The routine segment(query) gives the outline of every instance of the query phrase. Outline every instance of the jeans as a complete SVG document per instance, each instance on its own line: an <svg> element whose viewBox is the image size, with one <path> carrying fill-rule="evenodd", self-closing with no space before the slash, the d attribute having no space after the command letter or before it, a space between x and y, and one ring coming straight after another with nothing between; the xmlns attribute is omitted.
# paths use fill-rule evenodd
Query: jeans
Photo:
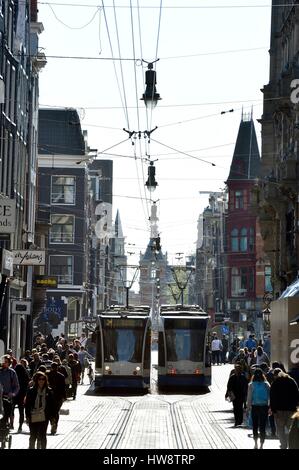
<svg viewBox="0 0 299 470"><path fill-rule="evenodd" d="M268 409L269 409L268 405L263 406L259 405L252 405L251 415L252 415L253 436L255 439L258 438L258 429L260 432L260 438L263 443L265 439L265 431L268 415Z"/></svg>
<svg viewBox="0 0 299 470"><path fill-rule="evenodd" d="M46 433L48 425L48 421L42 421L44 422L31 423L29 424L30 432L29 445L29 449L35 449L35 443L37 440L37 448L40 449L46 449L47 442Z"/></svg>
<svg viewBox="0 0 299 470"><path fill-rule="evenodd" d="M220 362L220 355L221 351L219 350L215 350L217 351L212 351L212 361L214 366L215 364L215 363L219 364Z"/></svg>
<svg viewBox="0 0 299 470"><path fill-rule="evenodd" d="M292 422L291 416L293 415L295 411L288 411L282 410L275 413L274 412L274 416L277 432L278 437L280 441L281 447L281 449L287 449L288 447L288 436L289 432Z"/></svg>

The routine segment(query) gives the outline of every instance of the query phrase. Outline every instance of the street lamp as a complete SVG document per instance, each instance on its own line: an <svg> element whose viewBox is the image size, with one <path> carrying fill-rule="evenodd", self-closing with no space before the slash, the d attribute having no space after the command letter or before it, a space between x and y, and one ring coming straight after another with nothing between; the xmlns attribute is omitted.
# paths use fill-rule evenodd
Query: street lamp
<svg viewBox="0 0 299 470"><path fill-rule="evenodd" d="M145 91L142 96L141 100L143 100L147 108L152 109L156 107L157 103L161 98L159 93L157 93L156 88L156 73L153 69L153 62L149 63L148 64L148 69L145 74L145 79L146 87ZM145 62L147 61L142 61Z"/></svg>
<svg viewBox="0 0 299 470"><path fill-rule="evenodd" d="M266 307L263 311L262 309L263 318L265 323L266 329L267 330L271 329L270 328L270 321L271 309L268 307Z"/></svg>
<svg viewBox="0 0 299 470"><path fill-rule="evenodd" d="M155 179L155 169L154 162L150 161L150 165L148 168L148 179L145 184L146 185L148 190L151 192L155 191L156 187L158 184Z"/></svg>

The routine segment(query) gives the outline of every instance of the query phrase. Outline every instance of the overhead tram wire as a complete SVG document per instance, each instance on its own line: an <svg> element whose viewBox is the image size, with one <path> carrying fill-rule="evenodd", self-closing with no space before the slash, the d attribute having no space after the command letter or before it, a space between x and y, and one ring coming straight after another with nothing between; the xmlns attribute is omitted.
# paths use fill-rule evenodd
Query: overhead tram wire
<svg viewBox="0 0 299 470"><path fill-rule="evenodd" d="M188 55L173 56L165 57L161 57L160 60L182 59L183 58L217 55L235 53L241 53L253 51L269 49L266 46L264 47L252 48L221 51L197 53ZM86 60L99 60L112 61L110 60L117 61L136 61L137 65L141 59L115 57L81 56L76 56L48 55L47 53L46 58L49 59L63 59ZM29 54L22 54L22 56L29 57ZM19 56L20 54L18 53L13 56ZM36 57L31 54L30 57Z"/></svg>
<svg viewBox="0 0 299 470"><path fill-rule="evenodd" d="M124 103L125 107L125 112L127 123L127 127L130 132L130 127L128 111L127 100L125 85L123 69L122 65L122 61L120 60L119 64L121 73L121 77L123 90ZM119 56L121 59L121 52L119 36L117 17L115 6L115 0L113 0L113 8L115 25L118 48ZM103 0L102 0L102 4L103 2Z"/></svg>
<svg viewBox="0 0 299 470"><path fill-rule="evenodd" d="M201 161L210 165L214 167L219 166L214 163L206 160L195 156L182 151L174 148L168 145L164 144L160 142L155 139L152 139L153 141L160 145L170 149L178 153L180 153L187 156L188 157Z"/></svg>
<svg viewBox="0 0 299 470"><path fill-rule="evenodd" d="M289 3L282 3L274 5L268 4L254 5L250 4L236 5L229 5L231 4L223 5L172 5L164 6L164 9L229 9L264 8L268 8L291 7L295 7L299 6L299 4ZM55 3L53 2L47 2L39 1L40 6L41 5L65 6L70 7L78 7L95 8L99 5L93 4L68 4L60 2ZM159 6L151 5L144 5L140 7L143 9L156 9L160 8ZM130 8L126 5L117 5L116 8L123 9ZM113 6L108 4L106 8L113 8ZM20 3L27 0L19 0L19 4Z"/></svg>
<svg viewBox="0 0 299 470"><path fill-rule="evenodd" d="M124 106L123 98L121 92L119 81L114 58L113 49L111 38L110 36L108 24L105 10L104 1L105 0L100 0L102 1L102 5L103 11L106 27L109 43L112 57L113 61L114 70L117 83L118 89L120 96L122 107L123 110L129 127L127 111L127 107Z"/></svg>

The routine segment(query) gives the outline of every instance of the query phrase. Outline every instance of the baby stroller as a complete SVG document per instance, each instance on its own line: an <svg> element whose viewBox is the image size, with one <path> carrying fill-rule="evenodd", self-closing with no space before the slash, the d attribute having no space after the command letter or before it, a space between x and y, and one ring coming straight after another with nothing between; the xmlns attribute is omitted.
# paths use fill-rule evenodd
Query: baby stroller
<svg viewBox="0 0 299 470"><path fill-rule="evenodd" d="M12 448L11 447L12 440L12 436L10 433L10 429L9 425L7 421L4 417L4 411L3 402L6 400L10 405L10 399L2 396L1 390L0 392L0 403L1 401L0 410L0 414L1 418L0 421L0 441L1 449L5 449L7 444L8 449Z"/></svg>

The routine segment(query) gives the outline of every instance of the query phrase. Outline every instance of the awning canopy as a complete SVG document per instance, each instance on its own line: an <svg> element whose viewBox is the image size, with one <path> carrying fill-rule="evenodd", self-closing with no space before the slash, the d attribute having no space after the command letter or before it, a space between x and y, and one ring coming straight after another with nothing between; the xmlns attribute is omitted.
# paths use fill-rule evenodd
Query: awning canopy
<svg viewBox="0 0 299 470"><path fill-rule="evenodd" d="M285 291L283 292L279 298L279 299L291 297L299 297L299 279L298 279L295 281L287 287Z"/></svg>
<svg viewBox="0 0 299 470"><path fill-rule="evenodd" d="M299 316L298 314L295 318L290 321L290 325L294 325L299 324Z"/></svg>

